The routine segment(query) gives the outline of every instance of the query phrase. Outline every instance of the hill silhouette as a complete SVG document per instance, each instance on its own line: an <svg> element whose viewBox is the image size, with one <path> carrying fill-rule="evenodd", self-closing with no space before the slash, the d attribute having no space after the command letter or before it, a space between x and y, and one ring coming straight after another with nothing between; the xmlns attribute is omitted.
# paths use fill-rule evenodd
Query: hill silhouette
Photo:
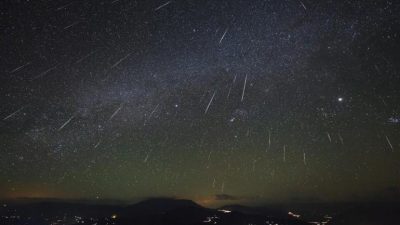
<svg viewBox="0 0 400 225"><path fill-rule="evenodd" d="M165 198L151 198L140 202L136 204L130 205L124 208L121 215L123 217L131 217L132 215L139 214L145 215L154 214L162 214L175 209L191 207L196 208L203 208L203 207L190 200L181 199Z"/></svg>
<svg viewBox="0 0 400 225"><path fill-rule="evenodd" d="M95 224L100 225L104 224L125 225L137 224L146 225L189 225L212 224L228 225L257 224L276 224L299 225L307 224L303 219L294 217L284 210L270 207L249 207L238 205L227 206L217 209L205 208L190 200L167 198L150 198L135 204L127 205L115 205L93 204L78 202L49 201L41 202L36 201L12 202L3 205L6 207L0 207L0 224L16 225L20 224L33 225L39 224L43 225L52 224L51 222L59 221L53 224L59 224L60 220L65 224L75 225L82 224Z"/></svg>

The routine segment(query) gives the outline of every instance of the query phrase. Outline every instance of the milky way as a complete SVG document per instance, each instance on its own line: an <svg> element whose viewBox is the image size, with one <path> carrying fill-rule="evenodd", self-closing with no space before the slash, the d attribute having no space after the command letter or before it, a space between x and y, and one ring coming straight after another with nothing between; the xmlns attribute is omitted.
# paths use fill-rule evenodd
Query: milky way
<svg viewBox="0 0 400 225"><path fill-rule="evenodd" d="M161 1L93 1L21 1L8 4L1 12L3 27L1 34L1 81L0 139L2 154L0 161L0 197L43 197L129 200L157 196L189 198L200 202L235 201L261 202L300 199L329 200L350 200L391 197L399 188L400 162L400 135L399 50L400 4L395 1L349 1L279 0L191 1L187 0ZM220 200L221 194L230 198Z"/></svg>

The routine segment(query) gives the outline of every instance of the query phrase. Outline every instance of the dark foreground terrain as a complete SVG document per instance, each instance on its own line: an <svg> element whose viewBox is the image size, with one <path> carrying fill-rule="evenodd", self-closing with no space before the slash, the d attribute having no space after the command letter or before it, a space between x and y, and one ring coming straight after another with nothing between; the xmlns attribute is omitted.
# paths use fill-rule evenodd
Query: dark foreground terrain
<svg viewBox="0 0 400 225"><path fill-rule="evenodd" d="M80 224L95 225L129 225L133 224L144 225L186 225L209 224L234 225L281 225L285 224L292 225L312 224L319 225L343 225L347 224L356 225L399 225L400 210L399 203L372 203L308 204L271 205L263 207L248 207L237 205L226 206L218 209L205 208L189 200L161 199L150 199L133 205L123 206L77 203L53 201L39 202L14 201L2 202L0 213L0 225L76 225Z"/></svg>

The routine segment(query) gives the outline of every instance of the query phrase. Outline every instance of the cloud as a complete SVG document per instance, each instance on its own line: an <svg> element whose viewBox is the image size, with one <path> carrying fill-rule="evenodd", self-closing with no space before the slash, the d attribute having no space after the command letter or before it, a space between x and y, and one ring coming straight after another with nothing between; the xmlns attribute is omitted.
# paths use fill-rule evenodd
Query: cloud
<svg viewBox="0 0 400 225"><path fill-rule="evenodd" d="M239 200L242 198L226 194L218 194L216 195L215 196L215 200L220 201L230 201Z"/></svg>

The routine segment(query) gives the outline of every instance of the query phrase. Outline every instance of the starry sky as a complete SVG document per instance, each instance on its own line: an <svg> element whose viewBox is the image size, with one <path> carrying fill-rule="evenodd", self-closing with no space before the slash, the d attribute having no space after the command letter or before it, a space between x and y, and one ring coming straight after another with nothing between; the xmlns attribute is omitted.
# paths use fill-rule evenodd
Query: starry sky
<svg viewBox="0 0 400 225"><path fill-rule="evenodd" d="M205 204L215 204L231 202L338 201L380 199L400 194L400 82L399 1L331 0L170 0L78 0L7 1L0 10L1 26L0 45L0 147L0 198L34 197L43 198L73 198L129 200L157 196L187 198Z"/></svg>

